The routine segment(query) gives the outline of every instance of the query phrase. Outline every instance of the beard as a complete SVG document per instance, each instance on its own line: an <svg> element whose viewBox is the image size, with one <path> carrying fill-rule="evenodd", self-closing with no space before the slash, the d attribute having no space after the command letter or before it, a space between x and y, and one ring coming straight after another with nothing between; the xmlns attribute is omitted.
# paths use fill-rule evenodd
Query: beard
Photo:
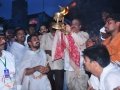
<svg viewBox="0 0 120 90"><path fill-rule="evenodd" d="M4 50L5 46L5 44L1 44L0 46L0 50Z"/></svg>
<svg viewBox="0 0 120 90"><path fill-rule="evenodd" d="M116 28L114 27L110 28L112 29L106 28L105 27L106 31L105 29L106 33L111 34L115 31Z"/></svg>
<svg viewBox="0 0 120 90"><path fill-rule="evenodd" d="M37 49L41 48L40 47L40 43L36 43L35 47L34 45L33 47Z"/></svg>
<svg viewBox="0 0 120 90"><path fill-rule="evenodd" d="M39 49L41 47L39 46L34 46L34 48Z"/></svg>
<svg viewBox="0 0 120 90"><path fill-rule="evenodd" d="M25 41L25 37L21 37L21 41L24 42Z"/></svg>

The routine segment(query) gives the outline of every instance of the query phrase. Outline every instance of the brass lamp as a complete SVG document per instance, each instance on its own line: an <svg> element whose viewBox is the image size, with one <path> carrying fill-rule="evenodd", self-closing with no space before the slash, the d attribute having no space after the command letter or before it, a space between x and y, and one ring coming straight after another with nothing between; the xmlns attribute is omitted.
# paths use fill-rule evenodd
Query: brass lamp
<svg viewBox="0 0 120 90"><path fill-rule="evenodd" d="M68 15L69 9L68 5L67 7L61 7L60 5L60 12L55 13L54 17L53 17L55 21L55 23L53 23L52 28L59 30L65 30L64 17L67 13Z"/></svg>

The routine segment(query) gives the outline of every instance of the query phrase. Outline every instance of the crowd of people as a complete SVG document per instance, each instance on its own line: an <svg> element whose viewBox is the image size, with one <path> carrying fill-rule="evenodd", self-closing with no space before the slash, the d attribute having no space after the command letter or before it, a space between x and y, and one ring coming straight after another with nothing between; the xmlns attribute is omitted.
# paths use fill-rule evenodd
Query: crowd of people
<svg viewBox="0 0 120 90"><path fill-rule="evenodd" d="M4 30L0 30L0 90L120 90L120 33L120 15L112 13L107 13L103 12L103 18L105 25L100 30L100 37L95 37L91 36L86 32L82 31L82 22L78 19L73 19L70 26L66 24L65 30L57 30L53 28L51 23L48 28L44 25L40 26L39 32L35 30L35 25L29 25L29 28L27 29L20 27L15 28L15 30L10 29Z"/></svg>

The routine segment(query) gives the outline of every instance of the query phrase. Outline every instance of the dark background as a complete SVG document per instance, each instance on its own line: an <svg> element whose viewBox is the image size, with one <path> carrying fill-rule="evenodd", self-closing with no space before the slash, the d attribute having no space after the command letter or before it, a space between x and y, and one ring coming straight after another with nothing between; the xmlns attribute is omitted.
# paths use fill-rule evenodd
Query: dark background
<svg viewBox="0 0 120 90"><path fill-rule="evenodd" d="M55 12L57 12L59 9L58 5L64 6L71 5L71 3L76 2L76 6L71 8L68 15L64 17L67 19L65 20L70 22L73 18L79 18L82 22L84 26L84 29L92 35L93 34L99 34L99 30L104 24L101 17L101 13L104 11L110 11L116 13L120 13L120 0L0 0L0 23L4 24L7 28L15 27L19 26L27 28L29 20L32 18L36 18L38 22L38 27L43 24L46 24L50 22Z"/></svg>

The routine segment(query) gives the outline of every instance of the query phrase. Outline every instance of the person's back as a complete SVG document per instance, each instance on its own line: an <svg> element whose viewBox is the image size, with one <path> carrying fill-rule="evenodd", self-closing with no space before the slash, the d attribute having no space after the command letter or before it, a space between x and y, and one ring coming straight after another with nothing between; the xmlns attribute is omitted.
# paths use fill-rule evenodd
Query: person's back
<svg viewBox="0 0 120 90"><path fill-rule="evenodd" d="M108 70L108 74L104 77L104 82L106 83L104 83L106 87L105 90L112 90L117 87L120 86L120 77L119 79L120 73L120 67L117 66L113 64L112 66L111 64L111 68L112 69Z"/></svg>

